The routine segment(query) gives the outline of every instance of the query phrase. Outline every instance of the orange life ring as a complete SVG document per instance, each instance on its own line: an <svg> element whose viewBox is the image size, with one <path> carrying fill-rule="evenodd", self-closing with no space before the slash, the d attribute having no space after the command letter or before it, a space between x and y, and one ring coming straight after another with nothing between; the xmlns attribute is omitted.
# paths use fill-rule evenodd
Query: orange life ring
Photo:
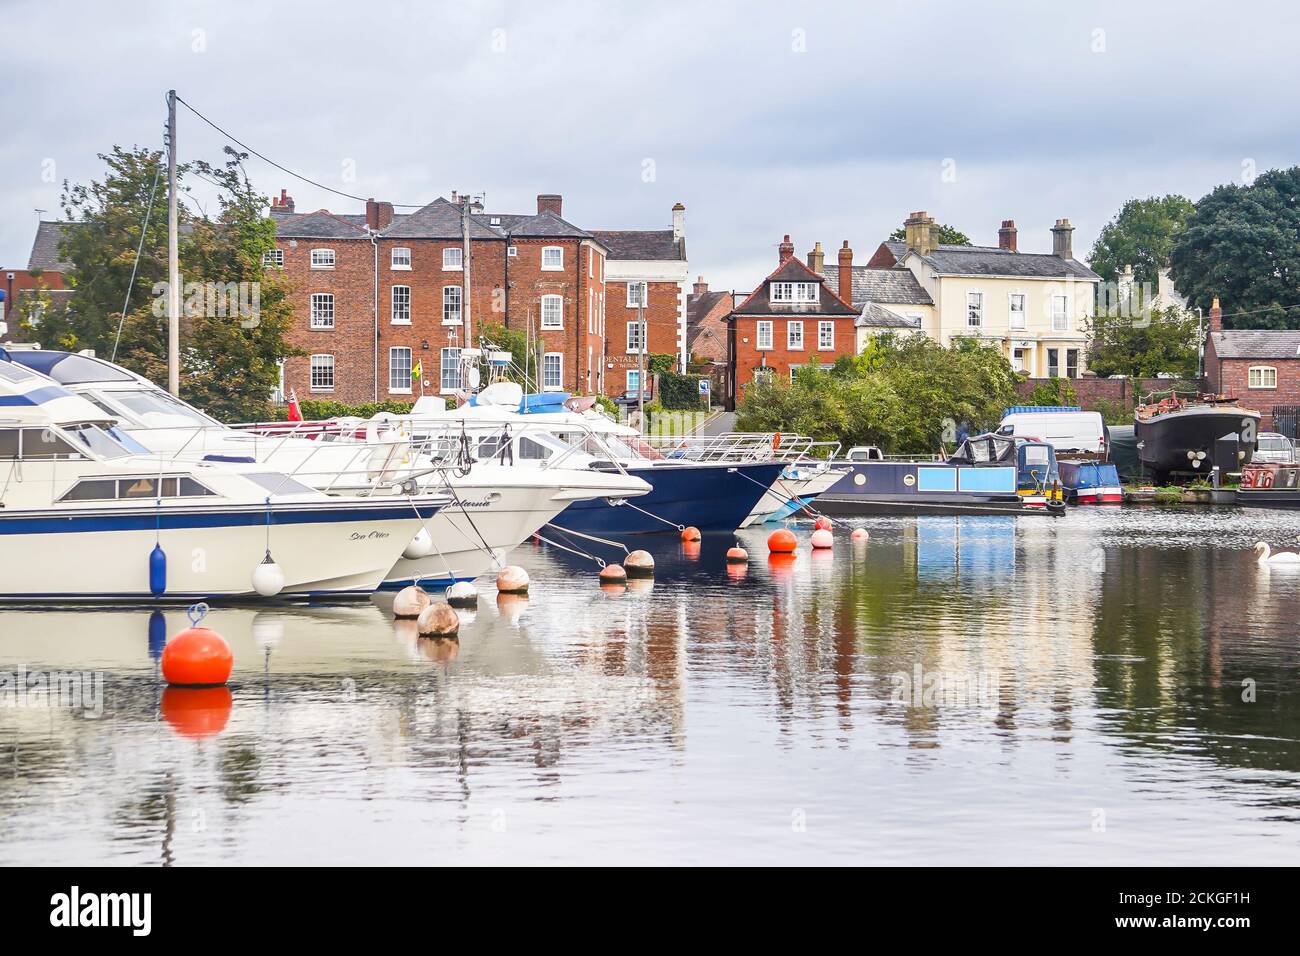
<svg viewBox="0 0 1300 956"><path fill-rule="evenodd" d="M779 432L775 432L773 439L773 451L778 450L780 445L781 435Z"/></svg>

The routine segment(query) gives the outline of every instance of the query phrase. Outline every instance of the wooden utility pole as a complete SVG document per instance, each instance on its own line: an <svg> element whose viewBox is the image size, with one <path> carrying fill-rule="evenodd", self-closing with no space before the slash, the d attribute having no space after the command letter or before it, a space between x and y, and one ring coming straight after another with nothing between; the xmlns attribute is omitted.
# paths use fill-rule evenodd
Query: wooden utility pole
<svg viewBox="0 0 1300 956"><path fill-rule="evenodd" d="M638 392L639 426L643 434L647 432L645 420L645 406L644 397L646 378L646 371L645 358L648 345L648 330L645 325L644 312L644 300L647 287L643 285L640 289L638 299L637 319L640 344L638 351Z"/></svg>
<svg viewBox="0 0 1300 956"><path fill-rule="evenodd" d="M181 283L180 279L178 245L177 145L176 98L175 90L170 90L167 97L168 107L167 137L168 153L168 385L168 391L175 396L179 396L180 361L179 355Z"/></svg>
<svg viewBox="0 0 1300 956"><path fill-rule="evenodd" d="M473 347L471 316L471 254L470 231L470 209L472 198L467 194L461 197L462 221L462 241L463 245L462 262L463 275L462 312L464 339L465 347Z"/></svg>

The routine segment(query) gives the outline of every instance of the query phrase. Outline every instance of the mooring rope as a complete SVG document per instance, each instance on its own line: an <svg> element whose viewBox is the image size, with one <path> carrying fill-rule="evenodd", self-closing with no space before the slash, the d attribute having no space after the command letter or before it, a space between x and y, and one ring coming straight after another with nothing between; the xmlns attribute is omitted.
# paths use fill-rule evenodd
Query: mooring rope
<svg viewBox="0 0 1300 956"><path fill-rule="evenodd" d="M673 527L680 532L686 529L684 525L672 522L665 519L635 505L625 499L621 499L616 502L611 503L611 506L626 506L631 508L656 520Z"/></svg>
<svg viewBox="0 0 1300 956"><path fill-rule="evenodd" d="M548 522L546 526L554 529L560 532L588 540L607 545L613 548L621 549L625 555L630 553L630 549L623 543L563 528L557 525L552 522Z"/></svg>

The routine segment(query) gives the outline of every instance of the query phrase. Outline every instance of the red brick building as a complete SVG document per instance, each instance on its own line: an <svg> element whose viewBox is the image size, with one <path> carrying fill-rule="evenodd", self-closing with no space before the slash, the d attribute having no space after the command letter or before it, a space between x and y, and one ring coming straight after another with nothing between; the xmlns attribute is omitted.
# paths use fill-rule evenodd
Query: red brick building
<svg viewBox="0 0 1300 956"><path fill-rule="evenodd" d="M663 306L671 296L657 281L656 256L679 253L684 274L685 251L680 212L674 211L675 230L659 233L585 231L562 218L562 196L540 194L535 215L491 214L467 197L441 198L409 214L394 214L391 204L369 201L365 215L337 215L324 210L299 215L283 190L271 209L279 240L272 258L291 278L297 322L290 339L308 354L286 361L283 386L303 397L331 398L349 403L377 400L408 400L421 394L450 394L463 387L460 348L478 343L483 322L500 323L541 343L540 389L621 394L626 382L615 361L630 353L622 310L616 323L606 315L611 296L629 298L628 279L610 286L609 265L623 255L622 273L650 276L647 294L651 352L656 350ZM616 328L617 342L606 344L606 331ZM416 366L424 373L416 381L411 376ZM466 278L466 231L469 250Z"/></svg>
<svg viewBox="0 0 1300 956"><path fill-rule="evenodd" d="M26 268L0 268L0 342L13 334L14 317L19 310L25 309L24 300L46 292L53 307L64 301L68 294L63 276L72 266L63 260L59 248L63 235L63 223L40 221Z"/></svg>
<svg viewBox="0 0 1300 956"><path fill-rule="evenodd" d="M779 376L788 380L795 369L810 362L829 367L839 356L856 354L856 321L860 313L827 282L826 278L795 257L789 234L779 246L779 265L742 304L729 314L730 369L729 401L740 401L745 385L766 376ZM842 270L847 297L850 270Z"/></svg>
<svg viewBox="0 0 1300 956"><path fill-rule="evenodd" d="M1274 406L1300 406L1300 331L1248 330L1223 330L1222 312L1216 297L1210 311L1210 327L1206 342L1204 359L1206 388L1210 391L1233 396L1246 406L1261 412L1261 430L1274 431Z"/></svg>

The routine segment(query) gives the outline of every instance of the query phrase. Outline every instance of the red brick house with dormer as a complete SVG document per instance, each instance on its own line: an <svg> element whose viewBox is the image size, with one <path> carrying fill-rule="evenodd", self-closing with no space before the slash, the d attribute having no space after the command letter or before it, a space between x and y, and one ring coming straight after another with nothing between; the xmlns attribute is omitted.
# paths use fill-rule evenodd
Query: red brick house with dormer
<svg viewBox="0 0 1300 956"><path fill-rule="evenodd" d="M743 390L748 384L765 377L778 377L789 382L795 369L812 362L828 368L838 357L856 355L856 320L861 312L843 299L825 278L796 257L788 234L779 246L779 266L728 316L729 360L728 404L732 406L743 397Z"/></svg>

